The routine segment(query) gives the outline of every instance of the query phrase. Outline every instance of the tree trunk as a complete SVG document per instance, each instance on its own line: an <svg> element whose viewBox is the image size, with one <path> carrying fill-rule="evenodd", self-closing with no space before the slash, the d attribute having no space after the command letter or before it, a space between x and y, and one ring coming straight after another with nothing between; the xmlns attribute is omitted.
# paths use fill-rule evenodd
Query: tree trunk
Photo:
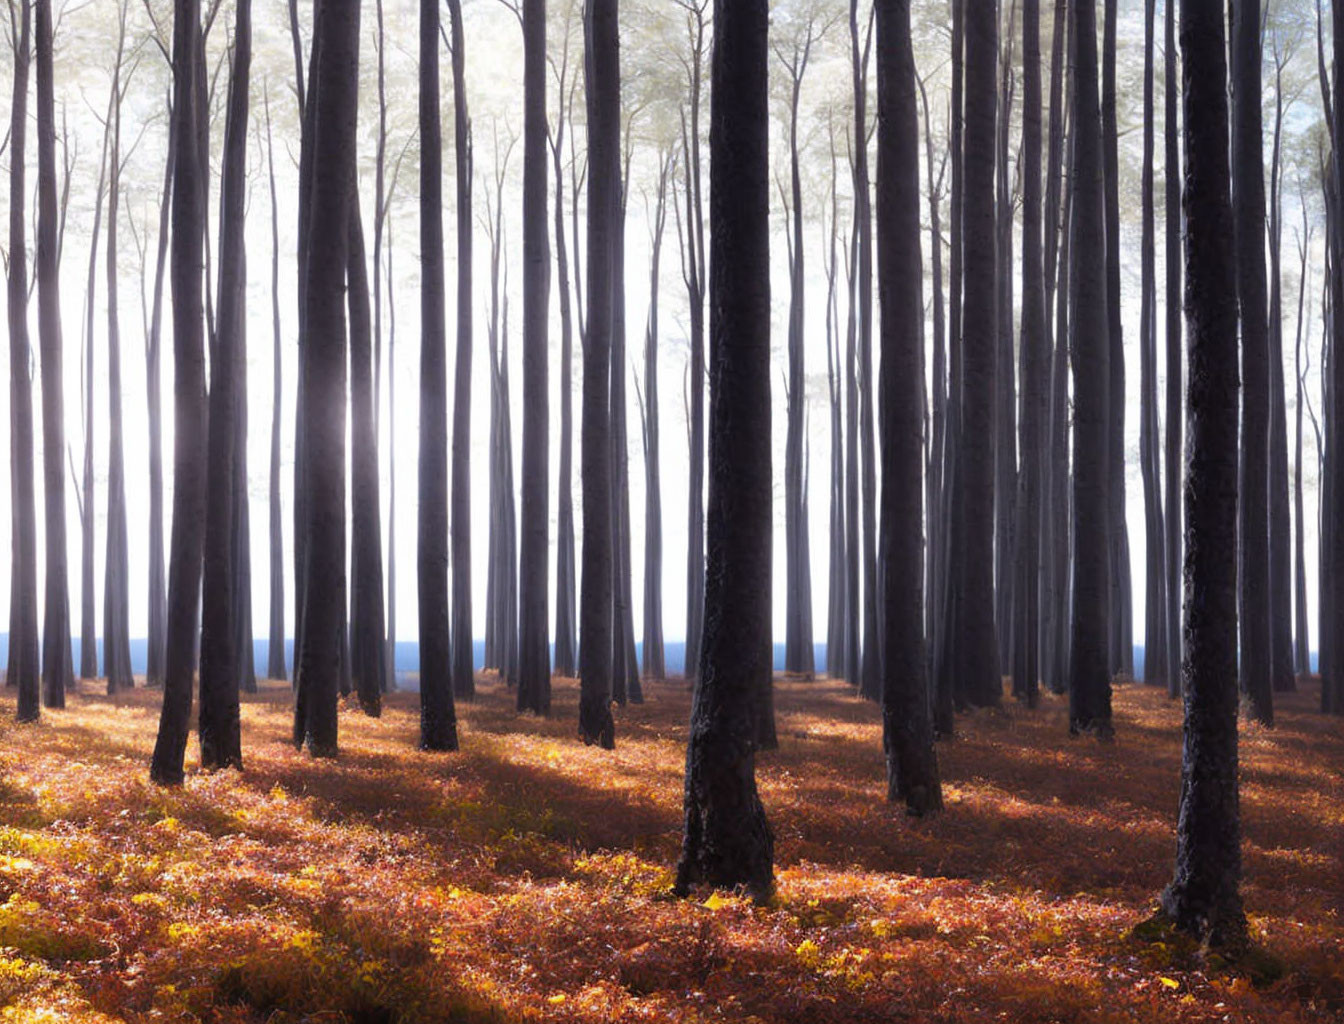
<svg viewBox="0 0 1344 1024"><path fill-rule="evenodd" d="M199 0L175 0L173 63L174 90L172 139L173 161L171 284L173 303L175 432L173 508L163 704L150 777L161 785L181 785L193 696L193 676L202 572L202 550L205 527L205 395L202 277L205 217L204 170L201 166L196 122L203 114L197 80L200 46Z"/></svg>
<svg viewBox="0 0 1344 1024"><path fill-rule="evenodd" d="M550 703L549 590L549 387L548 374L550 263L547 213L546 0L522 0L524 46L524 146L523 231L524 235L522 484L520 536L518 709L547 715Z"/></svg>
<svg viewBox="0 0 1344 1024"><path fill-rule="evenodd" d="M473 329L473 261L472 178L474 170L465 78L465 46L460 0L448 0L453 85L457 228L457 326L454 395L451 479L452 609L452 685L454 694L469 698L474 692L474 656L471 573L470 428L471 424L471 380Z"/></svg>
<svg viewBox="0 0 1344 1024"><path fill-rule="evenodd" d="M218 329L212 342L209 402L202 626L200 664L201 713L200 718L201 760L204 769L242 768L237 638L235 629L237 575L235 557L236 504L246 500L246 487L240 495L236 477L237 416L246 396L245 369L241 349L246 323L245 223L248 117L251 53L250 0L241 0L237 7L234 54L227 115L220 214L221 240Z"/></svg>
<svg viewBox="0 0 1344 1024"><path fill-rule="evenodd" d="M1041 185L1042 115L1039 0L1023 0L1023 145L1019 164L1023 199L1021 364L1022 370L1021 464L1017 481L1015 572L1011 627L1013 694L1033 707L1038 699L1040 671L1039 656L1040 618L1039 614L1041 492L1047 404L1049 346L1046 334L1045 280L1042 247L1042 208Z"/></svg>
<svg viewBox="0 0 1344 1024"><path fill-rule="evenodd" d="M1002 38L999 62L1000 79L996 153L996 241L999 272L996 277L997 357L995 377L995 610L1000 671L1011 671L1013 663L1012 634L1015 583L1013 567L1016 543L1017 459L1017 388L1015 379L1013 321L1013 260L1014 186L1012 181L1010 141L1015 85L1013 73L1013 38L1016 22L1017 0L1009 0L1006 36Z"/></svg>
<svg viewBox="0 0 1344 1024"><path fill-rule="evenodd" d="M20 722L35 721L40 717L42 667L39 657L33 403L31 373L32 354L27 321L28 285L25 196L28 89L32 43L31 6L26 3L20 5L19 30L14 39L13 90L10 130L9 262L7 280L10 369L12 479L14 492L12 502L11 596L12 614L7 681L17 686L17 718Z"/></svg>
<svg viewBox="0 0 1344 1024"><path fill-rule="evenodd" d="M345 530L346 322L344 294L350 247L349 217L357 198L353 193L358 76L359 4L345 0L323 0L317 10L313 58L313 87L310 93L312 174L306 244L308 251L301 347L305 410L306 554L301 648L297 654L295 736L314 756L329 757L337 754L337 701L344 635L346 544Z"/></svg>
<svg viewBox="0 0 1344 1024"><path fill-rule="evenodd" d="M1299 292L1295 349L1295 375L1296 391L1295 414L1295 454L1293 472L1294 556L1294 600L1296 611L1296 627L1294 639L1296 673L1303 677L1311 675L1310 631L1307 601L1305 534L1305 515L1303 489L1304 427L1304 396L1307 367L1304 363L1304 343L1307 317L1306 302L1311 232L1303 204L1304 221L1300 247Z"/></svg>
<svg viewBox="0 0 1344 1024"><path fill-rule="evenodd" d="M446 343L442 209L442 153L439 92L439 0L420 0L419 15L420 244L421 252L421 402L419 448L418 574L421 729L419 746L428 750L455 750L458 744L451 672L448 590L448 496Z"/></svg>
<svg viewBox="0 0 1344 1024"><path fill-rule="evenodd" d="M267 94L265 107L267 138L267 161L271 206L272 252L271 271L273 350L272 408L269 485L269 571L270 597L267 676L276 680L286 680L283 549L281 489L282 337L280 313L278 203L274 169L272 131Z"/></svg>
<svg viewBox="0 0 1344 1024"><path fill-rule="evenodd" d="M1233 253L1227 243L1234 229L1230 188L1226 56L1222 5L1184 3L1181 12L1186 158L1184 199L1190 371L1188 398L1190 440L1186 489L1185 718L1181 795L1175 877L1160 898L1163 911L1177 926L1212 947L1241 946L1248 936L1239 894L1240 838L1238 803L1236 561L1228 556L1236 545L1238 466L1237 296Z"/></svg>
<svg viewBox="0 0 1344 1024"><path fill-rule="evenodd" d="M909 0L880 0L877 6L878 106L877 243L881 318L882 503L885 657L883 663L883 739L886 752L889 800L904 800L909 813L920 816L941 809L942 800L929 703L928 664L925 653L922 472L923 394L924 389L922 325L915 313L923 309L920 249L920 192L915 72Z"/></svg>
<svg viewBox="0 0 1344 1024"><path fill-rule="evenodd" d="M554 231L561 332L560 379L560 430L557 505L557 561L554 671L561 676L572 677L577 669L577 643L576 570L573 502L573 386L572 377L574 324L571 303L568 250L565 227L563 153L569 96L568 22L560 72L556 118L551 140L551 149L555 182Z"/></svg>
<svg viewBox="0 0 1344 1024"><path fill-rule="evenodd" d="M1165 245L1166 425L1165 463L1165 551L1168 658L1166 671L1169 696L1179 696L1182 683L1182 639L1181 628L1182 501L1178 499L1182 484L1182 363L1181 194L1178 118L1177 45L1175 5L1167 3L1165 13L1164 39Z"/></svg>
<svg viewBox="0 0 1344 1024"><path fill-rule="evenodd" d="M1125 492L1125 388L1121 276L1117 106L1116 101L1116 41L1118 0L1104 0L1104 11L1101 112L1103 168L1105 183L1105 229L1107 333L1110 345L1107 442L1109 471L1108 490L1108 513L1110 556L1110 665L1113 676L1133 677L1132 589Z"/></svg>
<svg viewBox="0 0 1344 1024"><path fill-rule="evenodd" d="M1263 164L1260 22L1260 0L1234 0L1231 55L1233 204L1236 230L1236 285L1240 305L1241 367L1244 382L1240 442L1239 568L1240 684L1250 714L1265 725L1273 722L1270 664L1270 613L1268 527L1269 366L1268 320L1264 242L1266 222Z"/></svg>
<svg viewBox="0 0 1344 1024"><path fill-rule="evenodd" d="M1292 599L1292 534L1289 492L1288 450L1283 332L1282 245L1282 175L1281 150L1284 113L1282 67L1285 60L1276 49L1275 95L1276 99L1275 120L1271 160L1271 185L1268 215L1269 225L1270 288L1269 311L1269 539L1270 669L1273 691L1283 692L1295 690Z"/></svg>
<svg viewBox="0 0 1344 1024"><path fill-rule="evenodd" d="M845 370L838 322L837 297L839 216L838 181L833 133L831 153L830 210L826 266L827 288L826 324L829 419L831 437L829 578L826 665L828 677L843 680L848 657L847 641L849 616L848 603L844 445L845 441L842 414L844 382L848 375Z"/></svg>
<svg viewBox="0 0 1344 1024"><path fill-rule="evenodd" d="M646 476L642 665L644 678L662 681L666 677L662 605L662 539L658 355L659 343L659 289L662 245L667 213L668 186L674 167L674 157L665 151L662 156L652 224L649 310L646 328L644 357L643 434Z"/></svg>
<svg viewBox="0 0 1344 1024"><path fill-rule="evenodd" d="M1109 582L1111 563L1107 552L1113 553L1109 492L1112 479L1108 428L1115 423L1108 411L1114 378L1109 367L1113 350L1108 337L1107 263L1095 258L1099 241L1106 238L1103 128L1098 106L1095 0L1080 0L1074 8L1074 138L1071 176L1073 192L1070 247L1072 307L1070 329L1071 362L1074 368L1073 409L1074 439L1073 462L1074 543L1069 688L1071 733L1092 732L1105 739L1112 735L1110 642L1114 634L1110 604L1115 592Z"/></svg>
<svg viewBox="0 0 1344 1024"><path fill-rule="evenodd" d="M1145 0L1142 195L1140 366L1140 461L1145 511L1145 612L1143 680L1146 684L1161 685L1165 681L1167 667L1166 578L1157 410L1157 393L1155 207L1154 54L1155 0Z"/></svg>
<svg viewBox="0 0 1344 1024"><path fill-rule="evenodd" d="M997 262L995 247L983 241L995 237L996 70L998 57L996 13L992 4L971 2L965 11L965 137L962 235L964 287L960 465L964 523L962 592L957 623L958 677L966 702L976 706L995 706L1002 697L995 621L994 566L995 419L998 328L996 313Z"/></svg>
<svg viewBox="0 0 1344 1024"><path fill-rule="evenodd" d="M581 461L583 528L580 621L580 734L586 744L614 747L614 725L610 709L612 690L612 499L609 391L613 309L613 254L620 186L620 125L619 44L616 0L590 0L585 13L586 86L588 118L589 211L588 216L588 313L584 350Z"/></svg>
<svg viewBox="0 0 1344 1024"><path fill-rule="evenodd" d="M754 783L758 693L771 674L771 619L770 316L768 179L767 6L765 0L715 0L711 126L711 468L704 648L692 714L685 783L685 827L675 889L683 894L697 881L719 886L744 886L760 900L773 889L773 837Z"/></svg>

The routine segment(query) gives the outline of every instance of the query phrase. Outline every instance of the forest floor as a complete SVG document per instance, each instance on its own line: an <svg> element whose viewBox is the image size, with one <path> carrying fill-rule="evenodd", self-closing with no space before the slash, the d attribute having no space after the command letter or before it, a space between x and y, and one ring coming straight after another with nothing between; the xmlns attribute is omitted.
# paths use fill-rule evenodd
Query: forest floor
<svg viewBox="0 0 1344 1024"><path fill-rule="evenodd" d="M1057 1021L1151 1022L1344 1020L1344 721L1315 714L1316 683L1280 701L1277 728L1242 727L1245 901L1255 939L1283 963L1284 976L1269 983L1225 970L1178 942L1138 942L1129 931L1150 915L1172 868L1180 750L1179 705L1137 684L1116 689L1116 742L1068 738L1062 699L959 718L960 737L940 746L946 812L917 822L885 803L878 715L840 683L781 681L777 690L781 750L759 757L761 791L776 837L778 896L765 908L722 893L678 901L668 894L679 847L687 692L680 682L650 686L646 704L617 711L617 750L586 749L576 740L577 686L558 681L552 720L517 717L509 694L487 677L474 704L459 705L461 754L419 753L415 695L397 694L379 721L345 708L339 760L316 761L289 746L289 688L273 686L243 705L246 772L190 773L185 788L163 791L147 781L159 695L142 691L112 700L86 689L36 727L13 725L13 691L0 691L0 1021L421 1022L628 1021L905 1022Z"/></svg>

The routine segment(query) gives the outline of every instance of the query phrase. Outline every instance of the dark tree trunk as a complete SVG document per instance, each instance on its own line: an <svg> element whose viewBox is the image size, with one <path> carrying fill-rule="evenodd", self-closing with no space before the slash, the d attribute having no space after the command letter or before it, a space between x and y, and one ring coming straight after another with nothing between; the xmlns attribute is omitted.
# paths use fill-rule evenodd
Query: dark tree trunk
<svg viewBox="0 0 1344 1024"><path fill-rule="evenodd" d="M421 727L420 746L429 750L456 750L458 741L451 674L448 589L448 492L446 343L442 209L442 152L439 91L439 0L419 0L419 68L421 308L421 402L419 448L418 574Z"/></svg>
<svg viewBox="0 0 1344 1024"><path fill-rule="evenodd" d="M269 487L269 569L270 597L267 676L276 680L286 679L283 549L281 492L282 337L280 311L278 202L274 169L272 132L267 95L266 105L267 165L270 189L272 244L271 277L273 340L272 406Z"/></svg>
<svg viewBox="0 0 1344 1024"><path fill-rule="evenodd" d="M548 374L550 263L547 213L546 0L522 0L522 17L524 41L524 147L523 230L524 234L522 476L520 536L518 709L547 715L550 706L549 591L549 387Z"/></svg>
<svg viewBox="0 0 1344 1024"><path fill-rule="evenodd" d="M917 111L909 0L880 0L877 6L878 104L877 245L881 318L882 506L885 656L883 663L883 739L886 752L889 800L904 800L910 814L923 815L941 809L941 790L930 713L924 620L923 471L923 343L921 323L923 276L920 255L920 195Z"/></svg>
<svg viewBox="0 0 1344 1024"><path fill-rule="evenodd" d="M50 0L35 0L38 158L38 216L36 266L38 298L38 321L41 357L46 560L45 605L43 630L42 701L47 708L64 708L66 691L74 684L70 632L65 497L65 443L57 222L52 17Z"/></svg>
<svg viewBox="0 0 1344 1024"><path fill-rule="evenodd" d="M32 44L31 5L20 4L19 26L11 25L14 45L13 86L10 132L9 256L7 282L10 359L12 498L11 601L13 612L10 630L7 682L17 686L17 719L22 722L37 720L40 715L41 665L39 657L33 403L31 375L32 357L27 318L29 288L25 213L28 88Z"/></svg>
<svg viewBox="0 0 1344 1024"><path fill-rule="evenodd" d="M473 260L472 179L474 170L465 78L465 44L460 0L448 0L453 84L457 230L457 328L453 418L451 499L452 503L452 683L454 694L470 698L474 693L474 655L471 580L470 426L471 422L471 380L473 329Z"/></svg>
<svg viewBox="0 0 1344 1024"><path fill-rule="evenodd" d="M646 474L642 665L642 674L646 679L662 680L666 677L662 605L662 538L658 356L659 342L659 288L662 246L667 213L668 186L674 170L674 156L665 152L662 157L652 225L650 276L650 298L644 351L643 440Z"/></svg>
<svg viewBox="0 0 1344 1024"><path fill-rule="evenodd" d="M1001 270L996 277L997 359L995 377L995 593L995 612L1000 671L1011 671L1013 663L1012 634L1015 582L1013 570L1016 544L1017 460L1017 387L1015 379L1013 321L1013 234L1015 199L1011 165L1010 139L1015 88L1013 69L1013 38L1016 22L1017 0L999 0L998 7L1008 6L1007 36L1001 39L999 63L1000 78L996 152L996 225L997 265Z"/></svg>
<svg viewBox="0 0 1344 1024"><path fill-rule="evenodd" d="M1112 345L1108 341L1107 263L1094 257L1106 233L1102 122L1098 106L1095 0L1080 0L1074 8L1074 135L1071 179L1073 194L1070 251L1071 302L1070 345L1074 373L1073 404L1074 443L1073 470L1074 540L1069 688L1071 733L1090 731L1104 738L1112 734L1111 708L1110 603L1115 592L1109 581L1112 532L1108 518L1111 469L1108 427L1115 422L1109 414Z"/></svg>
<svg viewBox="0 0 1344 1024"><path fill-rule="evenodd" d="M770 315L768 178L767 7L765 0L715 0L711 114L711 434L708 562L704 648L692 714L685 784L685 829L675 888L682 894L697 881L719 886L744 886L760 900L773 889L773 837L754 783L758 694L771 675L771 620Z"/></svg>
<svg viewBox="0 0 1344 1024"><path fill-rule="evenodd" d="M1344 159L1340 159L1340 140L1344 139L1344 76L1337 71L1333 79L1330 128L1336 156L1331 162L1330 169L1334 203L1331 218L1329 341L1329 360L1323 366L1328 386L1325 405L1327 497L1323 519L1323 551L1328 553L1329 572L1322 588L1321 670L1322 682L1322 710L1344 714L1344 657L1340 657L1344 640L1344 572L1335 567L1344 566L1344 496L1340 492L1339 472L1344 463L1344 415L1340 397L1344 394L1344 225L1341 221L1341 198L1344 194ZM1344 0L1332 0L1334 67L1344 67Z"/></svg>
<svg viewBox="0 0 1344 1024"><path fill-rule="evenodd" d="M1113 675L1133 677L1132 589L1125 493L1125 386L1121 278L1118 138L1116 91L1116 41L1118 0L1103 0L1104 10L1101 113L1103 168L1105 183L1105 240L1107 333L1109 344L1109 375L1107 440L1109 475L1107 497L1110 558L1110 667Z"/></svg>
<svg viewBox="0 0 1344 1024"><path fill-rule="evenodd" d="M173 510L168 592L164 694L159 729L151 767L151 779L162 785L181 785L191 714L205 523L205 395L202 275L205 218L204 169L200 167L197 122L203 114L198 83L201 34L199 0L175 0L173 63L174 90L172 131L173 161L171 282L173 303L175 432Z"/></svg>
<svg viewBox="0 0 1344 1024"><path fill-rule="evenodd" d="M1143 680L1150 685L1163 685L1167 672L1166 579L1157 404L1156 232L1155 209L1154 52L1155 0L1145 0L1144 27L1143 131L1141 269L1140 382L1140 462L1145 508L1145 611Z"/></svg>
<svg viewBox="0 0 1344 1024"><path fill-rule="evenodd" d="M1236 665L1237 649L1237 561L1227 556L1236 545L1238 470L1237 296L1233 253L1227 243L1234 229L1230 191L1227 84L1223 10L1220 4L1186 2L1181 9L1186 158L1184 201L1190 370L1188 400L1190 438L1186 481L1185 714L1181 795L1175 877L1161 896L1162 911L1180 928L1211 947L1240 946L1247 940L1247 927L1238 891L1240 871Z"/></svg>
<svg viewBox="0 0 1344 1024"><path fill-rule="evenodd" d="M1041 163L1042 151L1042 115L1039 0L1023 0L1023 143L1019 166L1023 199L1021 367L1022 371L1021 463L1017 483L1015 578L1012 612L1013 694L1033 707L1037 703L1040 674L1039 644L1040 630L1040 524L1042 513L1042 476L1047 407L1049 345L1047 337L1042 232Z"/></svg>
<svg viewBox="0 0 1344 1024"><path fill-rule="evenodd" d="M588 313L584 350L581 461L583 528L580 621L580 734L585 743L614 747L614 725L610 709L612 690L612 495L609 402L610 364L613 327L613 257L620 199L620 99L617 0L590 0L585 13L585 41L589 179L588 228Z"/></svg>
<svg viewBox="0 0 1344 1024"><path fill-rule="evenodd" d="M961 399L960 464L964 530L959 546L963 552L962 592L956 625L957 677L965 701L975 706L995 706L1002 697L995 619L994 568L995 417L998 327L996 311L997 263L995 246L984 243L995 235L996 71L998 56L996 11L991 3L970 3L965 11L965 136L962 237L964 281L962 395Z"/></svg>
<svg viewBox="0 0 1344 1024"><path fill-rule="evenodd" d="M1282 69L1286 59L1279 51L1275 44L1275 119L1271 160L1271 184L1268 214L1270 273L1269 327L1269 536L1270 669L1273 691L1284 692L1295 689L1293 637L1292 575L1292 532L1289 493L1288 448L1283 322L1282 255L1282 133L1284 114Z"/></svg>
<svg viewBox="0 0 1344 1024"><path fill-rule="evenodd" d="M1268 534L1269 346L1264 243L1266 220L1263 168L1260 21L1260 0L1234 0L1232 7L1232 177L1236 240L1236 285L1240 305L1241 367L1244 384L1240 444L1239 567L1240 685L1251 715L1264 724L1272 724L1272 682L1270 672L1270 615Z"/></svg>
<svg viewBox="0 0 1344 1024"><path fill-rule="evenodd" d="M296 707L294 737L315 756L334 757L337 751L337 701L344 641L346 542L345 532L346 322L344 292L347 278L351 207L358 201L353 189L359 24L358 4L349 0L323 0L317 10L313 59L313 87L310 92L312 180L308 196L308 230L304 238L308 253L300 350L305 406L306 553L301 645L296 657Z"/></svg>
<svg viewBox="0 0 1344 1024"><path fill-rule="evenodd" d="M246 500L246 489L238 493L235 468L238 414L246 392L241 346L246 322L245 223L248 116L251 52L250 0L241 0L237 7L234 56L228 104L220 214L221 240L218 329L212 339L208 426L203 595L200 664L201 708L199 726L203 769L242 768L237 638L235 631L237 577L234 546L237 502Z"/></svg>
<svg viewBox="0 0 1344 1024"><path fill-rule="evenodd" d="M381 696L386 688L382 552L377 439L374 412L374 384L370 295L362 222L357 202L349 204L349 247L348 298L350 319L352 515L353 570L350 662L355 690L364 713L376 717L381 714ZM352 164L352 182L357 181Z"/></svg>
<svg viewBox="0 0 1344 1024"><path fill-rule="evenodd" d="M1181 688L1182 645L1181 624L1182 501L1178 499L1182 484L1182 371L1181 194L1178 110L1177 45L1175 4L1166 4L1164 32L1165 263L1166 427L1164 466L1167 503L1165 510L1166 629L1168 641L1166 674L1169 696L1178 696Z"/></svg>

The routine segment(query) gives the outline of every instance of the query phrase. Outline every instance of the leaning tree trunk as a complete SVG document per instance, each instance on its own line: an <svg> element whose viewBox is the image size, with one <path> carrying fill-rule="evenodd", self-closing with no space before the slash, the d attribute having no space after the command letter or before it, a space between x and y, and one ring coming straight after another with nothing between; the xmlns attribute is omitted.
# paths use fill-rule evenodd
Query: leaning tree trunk
<svg viewBox="0 0 1344 1024"><path fill-rule="evenodd" d="M1175 876L1161 897L1162 909L1175 925L1211 947L1240 947L1247 940L1247 925L1238 891L1241 862L1237 770L1237 563L1229 554L1236 547L1238 472L1237 294L1233 253L1227 243L1234 229L1229 177L1228 107L1222 5L1186 3L1181 8L1186 168L1184 197L1189 343L1189 440L1186 489L1185 712L1182 779ZM1344 41L1335 44L1344 57Z"/></svg>
<svg viewBox="0 0 1344 1024"><path fill-rule="evenodd" d="M470 459L471 381L473 330L473 254L472 187L473 165L465 77L465 46L460 0L448 0L453 84L457 227L457 297L456 342L451 477L452 611L452 686L455 694L470 696L474 691L474 645L472 632Z"/></svg>
<svg viewBox="0 0 1344 1024"><path fill-rule="evenodd" d="M204 170L201 166L196 122L203 114L197 81L201 34L199 0L176 0L174 27L173 173L171 278L173 303L175 435L173 508L163 704L150 775L160 785L178 785L183 781L183 764L190 723L205 519L205 393L202 276L205 219Z"/></svg>
<svg viewBox="0 0 1344 1024"><path fill-rule="evenodd" d="M220 214L221 255L218 328L213 339L209 393L203 596L200 665L201 712L200 717L201 761L204 769L242 768L237 637L235 631L235 591L238 585L235 557L236 502L247 499L245 488L240 496L236 478L237 417L245 395L245 365L241 349L246 320L245 227L247 136L251 54L250 0L241 0L237 7L234 55L227 114Z"/></svg>
<svg viewBox="0 0 1344 1024"><path fill-rule="evenodd" d="M448 590L448 497L446 345L442 208L442 149L439 104L439 0L419 0L419 69L421 308L421 402L419 447L418 576L421 728L420 746L429 750L456 750L457 735L451 673Z"/></svg>
<svg viewBox="0 0 1344 1024"><path fill-rule="evenodd" d="M1232 90L1232 166L1233 208L1236 233L1236 283L1240 309L1241 367L1244 382L1240 439L1238 552L1240 685L1251 715L1264 724L1273 724L1272 683L1270 668L1270 623L1268 506L1269 396L1268 320L1264 240L1266 224L1263 166L1260 19L1260 0L1234 0L1231 57Z"/></svg>
<svg viewBox="0 0 1344 1024"><path fill-rule="evenodd" d="M7 681L17 687L17 719L22 722L37 720L40 715L41 664L39 655L34 447L30 341L27 321L28 283L25 207L26 149L29 69L32 44L31 6L21 4L19 33L14 40L13 91L10 131L9 259L7 284L10 355L12 498L11 603L13 611Z"/></svg>
<svg viewBox="0 0 1344 1024"><path fill-rule="evenodd" d="M878 104L877 244L881 318L882 504L885 657L883 661L883 740L887 758L888 800L904 800L909 813L920 815L938 811L942 803L928 692L929 668L925 653L922 452L924 388L922 323L913 313L923 308L920 242L920 189L915 74L909 0L880 0L877 6Z"/></svg>
<svg viewBox="0 0 1344 1024"><path fill-rule="evenodd" d="M613 311L613 256L620 198L620 123L619 46L616 0L589 0L585 18L586 85L588 117L589 212L588 217L588 314L584 348L581 459L583 529L580 610L580 735L586 743L614 747L614 724L609 706L612 693L612 499L609 391Z"/></svg>
<svg viewBox="0 0 1344 1024"><path fill-rule="evenodd" d="M772 668L770 616L772 519L771 461L767 3L763 0L716 0L711 95L711 372L710 491L704 649L692 714L685 783L685 828L675 887L681 894L698 881L720 886L744 886L760 900L773 889L773 838L754 782L758 695Z"/></svg>
<svg viewBox="0 0 1344 1024"><path fill-rule="evenodd" d="M1072 610L1069 681L1071 733L1092 732L1103 738L1112 736L1110 643L1113 633L1109 607L1114 591L1109 582L1112 531L1108 520L1110 479L1109 444L1110 359L1113 349L1109 342L1106 262L1096 258L1099 241L1106 237L1102 126L1098 105L1095 0L1079 0L1074 9L1074 135L1071 177L1073 194L1070 248L1071 305L1070 346L1074 377L1073 507L1074 519Z"/></svg>
<svg viewBox="0 0 1344 1024"><path fill-rule="evenodd" d="M1015 572L1011 633L1014 696L1034 707L1038 699L1040 672L1039 646L1040 628L1040 524L1042 512L1042 477L1047 405L1049 347L1047 340L1044 269L1042 249L1042 206L1041 185L1042 115L1039 0L1023 0L1023 145L1019 164L1023 199L1021 364L1022 370L1021 464L1017 481Z"/></svg>
<svg viewBox="0 0 1344 1024"><path fill-rule="evenodd" d="M524 39L523 334L522 492L520 528L518 708L546 715L550 702L550 671L548 590L549 520L549 390L548 373L550 262L547 215L546 0L522 0L522 18Z"/></svg>

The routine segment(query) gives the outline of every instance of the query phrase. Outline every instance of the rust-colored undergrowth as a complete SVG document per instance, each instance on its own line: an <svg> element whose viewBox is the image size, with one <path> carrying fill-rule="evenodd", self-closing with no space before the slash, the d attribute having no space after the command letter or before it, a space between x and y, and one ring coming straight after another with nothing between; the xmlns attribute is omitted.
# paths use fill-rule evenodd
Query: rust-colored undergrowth
<svg viewBox="0 0 1344 1024"><path fill-rule="evenodd" d="M289 689L271 686L243 706L246 772L203 775L191 763L185 788L163 791L147 781L159 695L142 691L113 699L84 692L36 726L15 726L12 690L0 695L0 1021L420 1022L469 1021L1057 1022L1329 1021L1344 1015L1344 723L1314 714L1315 684L1281 700L1277 728L1243 725L1244 896L1255 939L1284 963L1282 979L1257 985L1180 945L1131 939L1171 871L1179 766L1179 705L1135 684L1117 690L1115 743L1068 738L1062 700L959 718L960 737L939 747L947 809L938 819L916 822L886 803L877 713L840 683L779 682L779 751L759 758L762 795L776 834L778 895L768 908L720 893L681 902L668 896L679 841L687 691L679 682L648 686L649 703L619 711L615 753L576 742L577 686L558 680L552 721L517 716L509 693L486 677L476 703L460 708L461 754L419 753L415 696L395 695L379 721L345 708L338 761L315 761L289 746Z"/></svg>

